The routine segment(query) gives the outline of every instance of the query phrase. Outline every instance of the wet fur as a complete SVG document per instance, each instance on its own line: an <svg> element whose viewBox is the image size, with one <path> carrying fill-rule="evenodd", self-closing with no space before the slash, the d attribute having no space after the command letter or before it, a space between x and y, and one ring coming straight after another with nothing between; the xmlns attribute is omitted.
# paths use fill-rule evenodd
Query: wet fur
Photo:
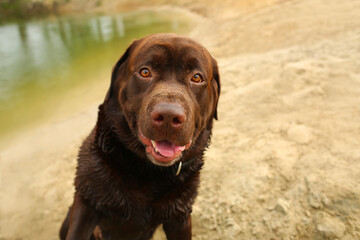
<svg viewBox="0 0 360 240"><path fill-rule="evenodd" d="M181 171L179 176L175 176L178 164L168 167L160 167L153 164L146 158L145 149L139 140L136 129L137 125L137 117L132 114L125 113L118 100L117 94L121 94L116 91L120 84L116 82L119 75L125 74L120 68L131 54L131 46L129 48L115 66L113 71L111 84L104 103L99 106L98 119L95 127L82 145L78 157L78 163L75 181L75 191L74 201L60 230L60 239L135 239L141 240L150 239L157 227L162 223L168 240L184 240L191 239L191 212L199 184L199 178L200 170L204 163L203 158L204 152L210 141L212 125L212 119L217 116L216 110L218 97L220 92L220 84L216 63L213 71L214 79L211 87L216 99L213 103L211 116L198 134L197 138L190 148L183 153L182 161L186 162L192 159L192 163Z"/></svg>

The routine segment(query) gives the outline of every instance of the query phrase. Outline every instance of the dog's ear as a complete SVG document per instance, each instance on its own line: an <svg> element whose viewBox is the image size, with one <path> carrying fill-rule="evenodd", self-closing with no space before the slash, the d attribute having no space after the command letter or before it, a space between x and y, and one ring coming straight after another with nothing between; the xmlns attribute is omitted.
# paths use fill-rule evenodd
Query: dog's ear
<svg viewBox="0 0 360 240"><path fill-rule="evenodd" d="M215 99L213 107L214 111L214 117L217 121L218 120L217 107L220 94L221 85L220 84L220 78L219 74L218 67L217 63L215 59L212 59L213 75L212 81L214 96L215 94Z"/></svg>
<svg viewBox="0 0 360 240"><path fill-rule="evenodd" d="M106 95L105 100L104 102L108 101L113 94L114 89L114 85L117 75L119 68L123 65L130 55L131 51L137 43L137 41L134 41L127 49L123 55L122 55L113 68L111 77L111 81L109 89Z"/></svg>

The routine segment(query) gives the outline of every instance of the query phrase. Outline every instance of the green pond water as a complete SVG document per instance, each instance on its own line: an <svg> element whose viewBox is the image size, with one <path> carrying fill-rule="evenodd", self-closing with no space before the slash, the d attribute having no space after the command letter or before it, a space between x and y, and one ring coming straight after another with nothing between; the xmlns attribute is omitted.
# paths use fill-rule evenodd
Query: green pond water
<svg viewBox="0 0 360 240"><path fill-rule="evenodd" d="M187 19L171 12L143 11L132 13L113 15L106 15L66 17L54 17L47 19L4 23L0 24L0 137L5 136L15 131L28 127L54 113L64 100L70 90L85 88L100 81L109 84L112 67L130 43L134 40L152 33L163 32L172 32L184 34L190 30L190 24ZM86 99L86 90L78 92ZM72 104L71 100L67 99L68 103ZM100 94L105 96L106 91ZM80 95L79 101L83 101Z"/></svg>

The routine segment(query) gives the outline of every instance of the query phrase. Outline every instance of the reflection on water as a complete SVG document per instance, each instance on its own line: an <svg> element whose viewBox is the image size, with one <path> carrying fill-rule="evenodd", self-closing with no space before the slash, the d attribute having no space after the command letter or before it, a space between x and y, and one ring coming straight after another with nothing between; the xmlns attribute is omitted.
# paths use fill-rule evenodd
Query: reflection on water
<svg viewBox="0 0 360 240"><path fill-rule="evenodd" d="M36 21L9 23L0 25L0 135L34 121L51 112L46 110L53 108L57 101L61 101L61 94L72 88L96 81L108 81L108 79L95 79L105 71L109 72L116 61L130 42L135 39L151 33L160 32L184 32L188 27L188 23L174 16L178 14L162 14L151 12L141 12L132 14L108 16L76 17L59 18Z"/></svg>

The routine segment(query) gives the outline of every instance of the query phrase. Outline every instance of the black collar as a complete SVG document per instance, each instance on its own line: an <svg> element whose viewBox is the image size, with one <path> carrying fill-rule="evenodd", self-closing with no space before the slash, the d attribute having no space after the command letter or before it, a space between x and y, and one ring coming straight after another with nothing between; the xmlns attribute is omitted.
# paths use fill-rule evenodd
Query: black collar
<svg viewBox="0 0 360 240"><path fill-rule="evenodd" d="M175 175L178 176L180 174L181 170L191 165L196 159L195 157L189 160L184 163L181 161L179 161L178 166L177 168L173 168L176 169Z"/></svg>

